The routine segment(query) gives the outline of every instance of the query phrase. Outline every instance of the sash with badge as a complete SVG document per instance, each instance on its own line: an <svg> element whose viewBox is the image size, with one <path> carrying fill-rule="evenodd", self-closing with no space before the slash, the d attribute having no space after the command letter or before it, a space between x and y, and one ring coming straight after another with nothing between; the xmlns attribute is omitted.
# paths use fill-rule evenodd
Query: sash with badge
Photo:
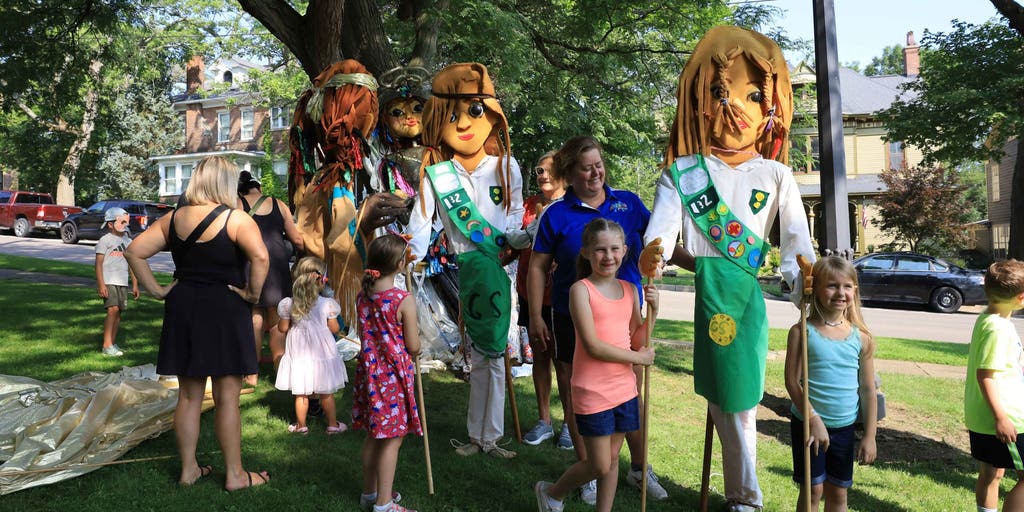
<svg viewBox="0 0 1024 512"><path fill-rule="evenodd" d="M473 341L473 349L490 358L503 357L507 345L511 316L511 284L507 274L500 264L499 254L507 243L504 233L490 224L473 202L468 192L464 189L454 166L449 160L425 168L442 209L447 213L452 225L476 246L477 250L457 254L457 261L459 268L459 297L461 305L461 317L467 333ZM491 194L502 194L500 187L492 187Z"/></svg>

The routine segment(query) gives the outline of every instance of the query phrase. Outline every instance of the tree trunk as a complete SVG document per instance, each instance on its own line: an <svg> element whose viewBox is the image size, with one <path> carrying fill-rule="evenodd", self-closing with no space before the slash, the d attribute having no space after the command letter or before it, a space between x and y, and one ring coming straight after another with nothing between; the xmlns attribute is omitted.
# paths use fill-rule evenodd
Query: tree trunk
<svg viewBox="0 0 1024 512"><path fill-rule="evenodd" d="M416 28L416 42L409 65L431 69L435 63L437 50L437 41L440 25L440 18L433 13L449 9L450 0L438 0L434 2L428 0L415 0L416 9L414 13ZM429 8L434 3L434 9Z"/></svg>
<svg viewBox="0 0 1024 512"><path fill-rule="evenodd" d="M1024 261L1024 134L1017 136L1017 152L1011 184L1011 207L1008 250L1008 257Z"/></svg>
<svg viewBox="0 0 1024 512"><path fill-rule="evenodd" d="M296 56L307 75L311 80L327 67L342 58L342 34L346 31L345 2L332 0L311 0L304 16L295 11L286 0L238 0L243 9L259 21Z"/></svg>
<svg viewBox="0 0 1024 512"><path fill-rule="evenodd" d="M1015 30L1024 37L1024 8L1014 0L990 0L991 2L1001 14L1007 18L1009 26Z"/></svg>
<svg viewBox="0 0 1024 512"><path fill-rule="evenodd" d="M374 0L346 0L344 4L346 17L342 23L343 27L341 31L341 52L344 57L358 60L375 76L379 76L386 71L396 67L398 63L384 29L380 10Z"/></svg>
<svg viewBox="0 0 1024 512"><path fill-rule="evenodd" d="M90 87L85 93L84 104L85 108L80 126L74 140L62 165L58 179L56 194L56 203L62 205L75 205L74 179L81 162L82 156L88 148L95 126L95 121L98 115L99 105L100 73L104 63L98 58L92 60L89 67Z"/></svg>

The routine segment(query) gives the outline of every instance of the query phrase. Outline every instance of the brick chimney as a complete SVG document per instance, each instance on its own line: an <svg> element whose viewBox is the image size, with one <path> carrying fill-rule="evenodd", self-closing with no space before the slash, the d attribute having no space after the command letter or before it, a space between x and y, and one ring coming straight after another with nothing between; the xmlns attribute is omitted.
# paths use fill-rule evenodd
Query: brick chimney
<svg viewBox="0 0 1024 512"><path fill-rule="evenodd" d="M189 61L186 67L186 94L190 95L195 93L199 90L203 88L204 80L205 66L201 56L195 54Z"/></svg>
<svg viewBox="0 0 1024 512"><path fill-rule="evenodd" d="M906 44L904 51L904 75L910 77L918 76L920 68L919 46L917 44L914 38L913 31L907 32Z"/></svg>

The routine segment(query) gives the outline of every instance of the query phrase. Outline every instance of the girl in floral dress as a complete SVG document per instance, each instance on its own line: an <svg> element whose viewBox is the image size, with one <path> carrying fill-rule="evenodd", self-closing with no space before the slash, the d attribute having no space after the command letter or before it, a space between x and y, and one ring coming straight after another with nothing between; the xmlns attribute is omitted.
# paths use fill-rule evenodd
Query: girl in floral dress
<svg viewBox="0 0 1024 512"><path fill-rule="evenodd" d="M362 280L362 291L357 298L357 308L361 330L362 345L355 376L352 418L353 428L368 431L362 450L363 487L360 503L363 510L399 512L410 510L397 504L398 494L392 491L399 449L406 434L422 434L414 387L415 378L413 358L418 356L420 346L414 296L394 286L395 275L405 264L407 241L398 235L386 235L373 240L367 248L366 268Z"/></svg>

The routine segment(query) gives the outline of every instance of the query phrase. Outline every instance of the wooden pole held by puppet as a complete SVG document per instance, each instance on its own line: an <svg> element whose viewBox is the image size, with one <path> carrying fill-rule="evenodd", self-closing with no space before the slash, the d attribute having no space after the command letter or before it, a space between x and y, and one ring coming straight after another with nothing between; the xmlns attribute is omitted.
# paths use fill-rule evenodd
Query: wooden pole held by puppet
<svg viewBox="0 0 1024 512"><path fill-rule="evenodd" d="M646 511L648 482L649 474L648 469L650 402L650 366L645 365L643 369L643 407L641 423L642 435L642 442L641 469L642 473L641 494L641 512ZM663 252L661 245L661 238L656 238L647 245L641 253L639 260L639 268L642 274L646 279L646 284L651 285L658 272ZM653 306L648 302L647 306L646 325L643 347L649 347L655 320L655 312Z"/></svg>
<svg viewBox="0 0 1024 512"><path fill-rule="evenodd" d="M427 422L427 418L419 356L418 354L415 360L415 374L418 404L422 428L427 476L428 494L433 496L434 490ZM413 294L412 285L413 285L412 274L407 256L405 278L407 291ZM423 263L417 264L417 270L422 271L423 267Z"/></svg>
<svg viewBox="0 0 1024 512"><path fill-rule="evenodd" d="M801 406L803 420L803 435L804 443L803 450L804 472L803 484L804 490L804 510L810 511L812 500L811 495L812 491L811 484L811 457L810 432L811 410L809 395L808 374L809 374L807 317L813 295L813 278L811 273L812 265L802 254L797 254L797 261L800 271L801 278L800 282L802 294L800 305L800 315L801 349L803 385L803 400Z"/></svg>
<svg viewBox="0 0 1024 512"><path fill-rule="evenodd" d="M504 359L505 373L507 393L512 414L512 419L517 442L522 443L523 439L520 423L516 399L511 366L511 358L507 348L504 352Z"/></svg>

